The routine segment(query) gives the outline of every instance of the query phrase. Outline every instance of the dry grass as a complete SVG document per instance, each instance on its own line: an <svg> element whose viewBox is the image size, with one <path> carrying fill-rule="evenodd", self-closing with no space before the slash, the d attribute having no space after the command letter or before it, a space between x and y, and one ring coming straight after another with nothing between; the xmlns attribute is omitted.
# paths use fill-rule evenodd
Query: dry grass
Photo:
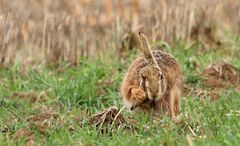
<svg viewBox="0 0 240 146"><path fill-rule="evenodd" d="M232 65L225 62L219 62L221 63L212 64L203 71L202 76L204 77L203 79L203 83L208 86L213 87L218 87L225 88L239 85L240 83L240 73L239 69Z"/></svg>
<svg viewBox="0 0 240 146"><path fill-rule="evenodd" d="M115 106L111 107L109 107L109 108L90 117L89 121L90 123L95 125L99 127L100 130L103 130L102 127L107 124L109 127L110 125L110 132L112 129L113 124L115 124L119 126L120 125L125 122L124 116L121 114L121 110L122 111L124 107L120 110Z"/></svg>
<svg viewBox="0 0 240 146"><path fill-rule="evenodd" d="M151 1L141 0L126 0L122 1L112 0L95 1L87 0L62 0L58 1L38 0L13 0L9 1L5 0L1 0L0 11L0 64L6 67L12 64L16 61L26 64L46 63L56 65L63 61L74 65L78 64L79 58L84 57L96 57L102 59L108 55L113 55L117 53L120 58L125 51L136 46L131 34L136 31L140 30L147 33L154 42L161 40L165 41L170 44L174 44L175 40L180 40L186 43L199 42L205 47L220 45L224 46L227 40L225 32L232 32L236 38L239 32L240 5L237 0L230 0L222 1L216 0L210 1L204 0L200 2L196 0L192 1L182 0L178 1L174 0L155 0Z"/></svg>

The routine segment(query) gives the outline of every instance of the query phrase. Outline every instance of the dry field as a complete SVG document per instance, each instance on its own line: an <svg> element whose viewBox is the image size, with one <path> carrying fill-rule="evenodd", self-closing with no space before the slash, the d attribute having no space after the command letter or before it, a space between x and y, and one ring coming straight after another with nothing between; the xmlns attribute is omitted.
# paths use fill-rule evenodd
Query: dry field
<svg viewBox="0 0 240 146"><path fill-rule="evenodd" d="M138 0L0 0L0 145L136 145L239 145L240 141L240 46L240 0L234 0ZM138 116L124 110L118 113L123 105L119 92L119 88L124 74L131 61L139 54L138 43L135 33L141 31L148 36L153 48L169 52L174 55L181 64L184 72L184 93L179 123L175 123L167 117L159 117L159 119L152 119L148 115ZM113 118L119 114L119 118ZM106 109L104 113L99 112Z"/></svg>

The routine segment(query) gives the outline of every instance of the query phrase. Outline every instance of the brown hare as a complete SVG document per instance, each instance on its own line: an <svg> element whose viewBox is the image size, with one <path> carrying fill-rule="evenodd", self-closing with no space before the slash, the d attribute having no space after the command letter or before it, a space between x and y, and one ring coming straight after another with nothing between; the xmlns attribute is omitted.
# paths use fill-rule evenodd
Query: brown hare
<svg viewBox="0 0 240 146"><path fill-rule="evenodd" d="M165 114L169 114L174 120L179 113L181 97L182 77L182 73L180 65L174 58L173 56L167 53L158 50L156 51L151 51L147 38L143 33L139 32L139 37L141 41L141 51L143 52L143 56L138 57L131 65L128 70L123 81L121 88L121 92L125 106L130 109L138 113L141 112L153 112L154 115Z"/></svg>

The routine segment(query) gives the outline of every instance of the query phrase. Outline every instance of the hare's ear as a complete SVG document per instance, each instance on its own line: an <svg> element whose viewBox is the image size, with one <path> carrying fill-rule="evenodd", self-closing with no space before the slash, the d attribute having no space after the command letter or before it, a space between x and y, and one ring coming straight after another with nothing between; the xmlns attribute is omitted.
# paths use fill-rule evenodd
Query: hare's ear
<svg viewBox="0 0 240 146"><path fill-rule="evenodd" d="M140 77L142 78L146 78L145 71L144 67L143 69L140 70Z"/></svg>
<svg viewBox="0 0 240 146"><path fill-rule="evenodd" d="M149 64L153 64L158 65L157 62L153 56L151 52L151 50L147 37L141 32L139 32L139 34L141 42L141 49L144 55L144 56Z"/></svg>
<svg viewBox="0 0 240 146"><path fill-rule="evenodd" d="M146 74L145 76L144 70L143 68L140 72L140 86L139 87L143 89L145 88Z"/></svg>

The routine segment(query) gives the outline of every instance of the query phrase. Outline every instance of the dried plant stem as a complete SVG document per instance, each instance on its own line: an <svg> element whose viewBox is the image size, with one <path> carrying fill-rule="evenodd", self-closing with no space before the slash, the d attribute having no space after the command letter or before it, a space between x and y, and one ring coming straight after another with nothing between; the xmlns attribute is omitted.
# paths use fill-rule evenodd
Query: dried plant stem
<svg viewBox="0 0 240 146"><path fill-rule="evenodd" d="M111 125L109 132L111 131L114 124L119 115L123 110L125 108L125 104L119 111L115 117Z"/></svg>

